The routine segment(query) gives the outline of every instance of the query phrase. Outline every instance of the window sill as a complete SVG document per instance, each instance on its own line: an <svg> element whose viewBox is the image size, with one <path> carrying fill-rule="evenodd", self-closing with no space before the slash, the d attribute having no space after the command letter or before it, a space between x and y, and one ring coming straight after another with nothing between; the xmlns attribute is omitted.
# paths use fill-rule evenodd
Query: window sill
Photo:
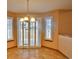
<svg viewBox="0 0 79 59"><path fill-rule="evenodd" d="M52 40L44 40L46 41L53 42Z"/></svg>
<svg viewBox="0 0 79 59"><path fill-rule="evenodd" d="M8 40L8 42L15 41L13 40Z"/></svg>

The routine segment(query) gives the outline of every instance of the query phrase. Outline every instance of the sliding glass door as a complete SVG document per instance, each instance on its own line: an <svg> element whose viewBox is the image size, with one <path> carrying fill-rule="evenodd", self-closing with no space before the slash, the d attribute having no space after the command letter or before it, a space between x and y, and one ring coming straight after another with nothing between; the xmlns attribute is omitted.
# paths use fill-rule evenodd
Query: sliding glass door
<svg viewBox="0 0 79 59"><path fill-rule="evenodd" d="M17 26L18 30L18 47L21 48L32 48L41 47L40 33L40 25L39 27L40 23L39 20L35 20L34 22L30 21L25 21L21 22L20 19L19 21L20 17L17 22L18 22L18 28Z"/></svg>

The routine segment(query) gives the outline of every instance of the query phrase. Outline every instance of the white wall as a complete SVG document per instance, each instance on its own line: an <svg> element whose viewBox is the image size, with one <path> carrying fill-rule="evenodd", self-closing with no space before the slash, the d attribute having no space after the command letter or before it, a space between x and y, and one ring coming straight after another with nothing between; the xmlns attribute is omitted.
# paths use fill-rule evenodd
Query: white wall
<svg viewBox="0 0 79 59"><path fill-rule="evenodd" d="M70 59L72 59L72 38L67 36L61 35L59 35L59 48L58 46L59 51L63 53L65 55Z"/></svg>

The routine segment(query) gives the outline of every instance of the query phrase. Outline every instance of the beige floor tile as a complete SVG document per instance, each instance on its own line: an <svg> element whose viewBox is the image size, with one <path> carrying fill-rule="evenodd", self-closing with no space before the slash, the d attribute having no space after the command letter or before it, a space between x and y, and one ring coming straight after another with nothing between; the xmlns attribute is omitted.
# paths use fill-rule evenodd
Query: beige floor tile
<svg viewBox="0 0 79 59"><path fill-rule="evenodd" d="M8 49L8 54L7 52L8 58L9 59L69 59L67 58L60 53L54 50L46 48L32 49L25 49L15 48L11 48L13 49Z"/></svg>

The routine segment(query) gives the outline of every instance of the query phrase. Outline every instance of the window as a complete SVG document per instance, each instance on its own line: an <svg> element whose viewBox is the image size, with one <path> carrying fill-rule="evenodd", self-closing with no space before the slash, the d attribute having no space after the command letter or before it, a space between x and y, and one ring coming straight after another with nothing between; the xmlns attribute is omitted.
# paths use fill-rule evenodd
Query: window
<svg viewBox="0 0 79 59"><path fill-rule="evenodd" d="M7 20L7 40L10 41L8 40L13 40L13 33L12 31L13 27L12 29L13 18L12 17L8 17Z"/></svg>
<svg viewBox="0 0 79 59"><path fill-rule="evenodd" d="M45 40L52 40L52 28L53 22L52 21L52 17L45 17Z"/></svg>

